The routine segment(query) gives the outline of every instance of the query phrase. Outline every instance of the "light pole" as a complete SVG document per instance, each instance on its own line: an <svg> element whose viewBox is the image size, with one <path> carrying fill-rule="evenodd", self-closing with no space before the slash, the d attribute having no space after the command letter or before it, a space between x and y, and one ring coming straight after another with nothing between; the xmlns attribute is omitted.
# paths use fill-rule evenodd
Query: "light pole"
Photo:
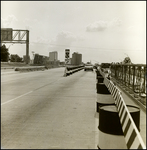
<svg viewBox="0 0 147 150"><path fill-rule="evenodd" d="M13 43L10 45L9 45L8 50L8 52L11 45L12 47L13 44ZM9 56L8 63L9 63L11 59L9 55L8 58Z"/></svg>
<svg viewBox="0 0 147 150"><path fill-rule="evenodd" d="M34 59L35 55L34 57L35 53L36 52L32 51L33 59L32 63L34 64Z"/></svg>
<svg viewBox="0 0 147 150"><path fill-rule="evenodd" d="M13 42L10 46L9 44L8 51L10 47L11 46L13 45Z"/></svg>
<svg viewBox="0 0 147 150"><path fill-rule="evenodd" d="M127 53L123 53L128 57L129 57Z"/></svg>

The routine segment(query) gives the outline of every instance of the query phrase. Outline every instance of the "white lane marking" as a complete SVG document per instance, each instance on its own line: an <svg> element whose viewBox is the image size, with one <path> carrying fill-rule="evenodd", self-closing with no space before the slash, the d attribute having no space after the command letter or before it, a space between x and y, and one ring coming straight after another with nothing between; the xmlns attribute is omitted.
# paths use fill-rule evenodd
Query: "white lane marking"
<svg viewBox="0 0 147 150"><path fill-rule="evenodd" d="M7 102L2 103L1 106L12 101L24 96L29 94L33 92L34 91L29 91L31 92L26 93L15 98L7 101Z"/></svg>

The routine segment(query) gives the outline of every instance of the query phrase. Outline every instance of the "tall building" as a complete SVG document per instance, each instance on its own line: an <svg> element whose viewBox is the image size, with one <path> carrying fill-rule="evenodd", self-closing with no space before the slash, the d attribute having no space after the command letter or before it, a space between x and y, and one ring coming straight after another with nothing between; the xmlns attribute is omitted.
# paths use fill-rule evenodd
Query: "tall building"
<svg viewBox="0 0 147 150"><path fill-rule="evenodd" d="M57 61L58 59L58 55L57 51L52 51L54 52L49 52L49 61Z"/></svg>
<svg viewBox="0 0 147 150"><path fill-rule="evenodd" d="M47 60L48 62L49 57L37 54L35 54L34 58L34 62L32 62L36 65L39 64L37 65L42 65L46 64Z"/></svg>
<svg viewBox="0 0 147 150"><path fill-rule="evenodd" d="M71 64L74 65L80 65L82 62L82 54L76 53L78 52L74 52L72 55Z"/></svg>

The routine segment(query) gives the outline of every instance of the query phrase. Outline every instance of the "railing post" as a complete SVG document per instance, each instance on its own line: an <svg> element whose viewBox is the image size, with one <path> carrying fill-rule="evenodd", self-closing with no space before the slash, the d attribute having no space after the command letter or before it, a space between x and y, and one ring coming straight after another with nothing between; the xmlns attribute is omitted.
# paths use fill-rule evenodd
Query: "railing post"
<svg viewBox="0 0 147 150"><path fill-rule="evenodd" d="M122 82L124 86L124 76L125 78L124 73L124 65L122 65Z"/></svg>
<svg viewBox="0 0 147 150"><path fill-rule="evenodd" d="M139 86L140 84L139 89L139 96L141 96L141 66L139 66Z"/></svg>
<svg viewBox="0 0 147 150"><path fill-rule="evenodd" d="M135 65L133 65L133 91L134 93L134 89L135 77Z"/></svg>

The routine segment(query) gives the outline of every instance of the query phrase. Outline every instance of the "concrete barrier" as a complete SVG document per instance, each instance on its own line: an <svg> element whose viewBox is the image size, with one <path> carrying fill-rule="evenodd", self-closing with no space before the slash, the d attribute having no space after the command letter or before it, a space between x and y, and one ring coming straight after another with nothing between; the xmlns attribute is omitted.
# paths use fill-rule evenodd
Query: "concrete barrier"
<svg viewBox="0 0 147 150"><path fill-rule="evenodd" d="M96 85L97 89L97 93L100 94L111 94L108 89L105 85L104 83L97 83Z"/></svg>
<svg viewBox="0 0 147 150"><path fill-rule="evenodd" d="M97 83L103 83L104 79L102 76L97 76Z"/></svg>
<svg viewBox="0 0 147 150"><path fill-rule="evenodd" d="M110 81L105 78L104 81L104 82L108 88L110 92L111 93L113 98L114 98L118 113L120 122L121 124L125 139L127 147L127 149L146 149L146 147L139 132L139 127L138 129L137 124L134 120L133 116L132 116L130 111L127 107L123 98L121 94L121 92L114 83L110 80ZM137 118L136 116L135 118Z"/></svg>
<svg viewBox="0 0 147 150"><path fill-rule="evenodd" d="M101 76L99 76L98 79L96 86L97 92L97 96L96 107L96 111L99 112L99 108L100 106L111 105L115 105L114 100L111 95L111 94L108 90L108 89L103 82L104 78Z"/></svg>
<svg viewBox="0 0 147 150"><path fill-rule="evenodd" d="M110 105L115 105L115 103L114 98L113 100L111 93L110 95L108 94L97 94L96 108L96 111L99 112L100 107Z"/></svg>
<svg viewBox="0 0 147 150"><path fill-rule="evenodd" d="M124 134L122 129L122 125L121 125L118 113L117 108L116 106L102 106L101 108L100 106L99 119L99 127L98 125L99 133L99 137L98 148L101 149L127 149L127 145L125 141ZM128 110L129 110L132 117L139 131L140 119L140 111L138 107L128 105ZM130 142L131 144L131 141Z"/></svg>
<svg viewBox="0 0 147 150"><path fill-rule="evenodd" d="M96 76L102 76L99 70L96 70Z"/></svg>

